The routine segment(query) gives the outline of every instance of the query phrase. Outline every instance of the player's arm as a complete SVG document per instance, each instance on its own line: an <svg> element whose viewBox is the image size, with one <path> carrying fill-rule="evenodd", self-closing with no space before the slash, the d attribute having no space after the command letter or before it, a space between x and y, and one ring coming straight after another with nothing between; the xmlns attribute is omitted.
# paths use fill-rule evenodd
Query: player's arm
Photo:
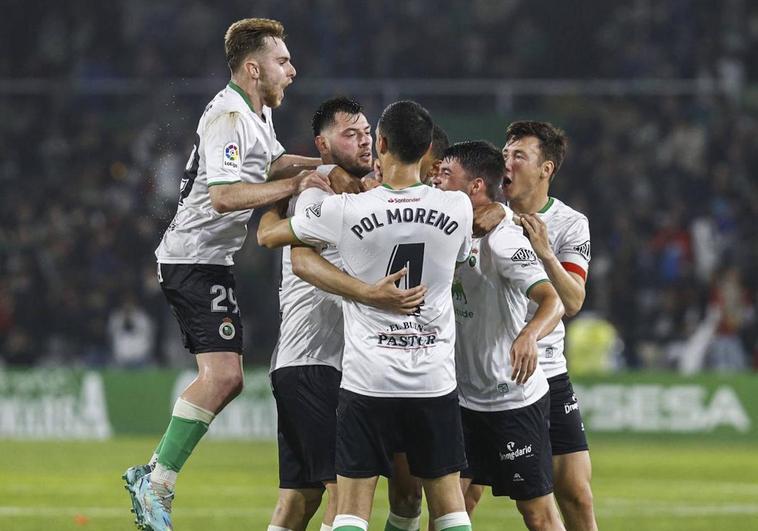
<svg viewBox="0 0 758 531"><path fill-rule="evenodd" d="M550 282L543 280L538 282L527 290L527 297L537 304L537 309L533 317L529 320L513 342L510 353L513 370L512 379L522 385L535 371L538 361L538 340L549 334L557 325L564 313L564 308L560 298Z"/></svg>
<svg viewBox="0 0 758 531"><path fill-rule="evenodd" d="M344 272L322 257L314 248L303 246L293 246L291 252L292 270L300 278L320 289L363 304L398 313L407 314L412 313L423 302L427 289L424 285L406 290L399 289L396 284L407 272L407 267L385 277L374 284L368 284Z"/></svg>
<svg viewBox="0 0 758 531"><path fill-rule="evenodd" d="M535 252L542 262L548 276L553 284L565 307L565 315L570 317L575 315L581 310L586 296L585 285L586 270L576 266L574 271L568 271L553 251L550 245L547 233L547 228L543 220L535 214L523 214L521 218L521 223L527 233Z"/></svg>
<svg viewBox="0 0 758 531"><path fill-rule="evenodd" d="M271 163L267 178L268 181L274 181L293 177L304 170L313 170L323 163L320 158L308 157L289 154L283 154Z"/></svg>

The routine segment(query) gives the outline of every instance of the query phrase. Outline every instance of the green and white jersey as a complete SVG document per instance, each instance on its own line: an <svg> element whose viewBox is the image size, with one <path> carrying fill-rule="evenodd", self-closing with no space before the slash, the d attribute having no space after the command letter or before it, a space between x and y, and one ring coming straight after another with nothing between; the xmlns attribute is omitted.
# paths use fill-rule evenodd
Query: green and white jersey
<svg viewBox="0 0 758 531"><path fill-rule="evenodd" d="M344 344L342 297L325 292L302 280L292 272L291 249L288 245L283 249L282 260L282 278L279 295L281 320L279 338L272 357L270 371L285 367L309 365L327 365L341 371L341 361ZM303 195L303 200L298 200L300 196L292 197L287 215L306 215L306 209L323 201L329 195L322 190L315 188ZM320 244L320 255L337 267L342 269L342 260L334 244Z"/></svg>
<svg viewBox="0 0 758 531"><path fill-rule="evenodd" d="M509 355L512 343L525 325L529 290L536 285L549 280L528 239L524 236L520 227L509 216L483 238L474 240L471 258L457 269L453 286L453 298L457 327L456 362L460 405L478 411L501 411L527 406L541 398L548 390L547 379L539 366L525 384L518 385L511 379L512 369Z"/></svg>
<svg viewBox="0 0 758 531"><path fill-rule="evenodd" d="M370 284L407 266L408 273L399 283L400 288L409 288L422 284L428 287L424 304L415 315L399 315L347 300L343 300L345 343L342 364L342 388L363 395L381 397L433 397L448 394L456 388L454 351L455 326L451 294L451 288L456 262L467 259L470 250L473 213L470 201L463 192L446 192L420 184L398 191L384 186L359 194L343 194L309 200L305 190L300 200L309 204L304 213L291 217L291 227L298 239L309 244L325 243L336 245L342 257L344 271Z"/></svg>
<svg viewBox="0 0 758 531"><path fill-rule="evenodd" d="M550 245L555 255L566 270L580 275L586 280L591 255L590 234L588 220L586 216L571 208L560 200L550 197L547 204L537 213L546 225ZM540 364L548 378L568 372L564 350L565 328L564 324L561 320L554 330L538 342L540 353ZM537 307L535 303L530 302L529 307L528 318L532 317Z"/></svg>
<svg viewBox="0 0 758 531"><path fill-rule="evenodd" d="M270 108L263 106L263 119L256 114L246 94L231 81L206 107L197 127L194 146L181 181L179 204L176 214L166 231L155 253L159 263L186 263L233 265L233 254L241 248L247 235L247 225L252 213L252 209L220 214L212 208L208 188L215 185L240 182L264 183L272 161L284 154L284 149L277 140L272 121Z"/></svg>

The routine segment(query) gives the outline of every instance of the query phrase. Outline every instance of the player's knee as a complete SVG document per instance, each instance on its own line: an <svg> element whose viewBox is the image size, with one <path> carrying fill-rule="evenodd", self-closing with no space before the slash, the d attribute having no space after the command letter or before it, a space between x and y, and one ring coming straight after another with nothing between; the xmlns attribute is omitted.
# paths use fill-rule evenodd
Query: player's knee
<svg viewBox="0 0 758 531"><path fill-rule="evenodd" d="M304 528L312 516L318 509L321 502L322 492L317 489L293 490L281 490L275 510L275 517L280 521L286 522L293 528Z"/></svg>
<svg viewBox="0 0 758 531"><path fill-rule="evenodd" d="M221 370L216 372L209 377L211 384L218 393L230 398L235 397L241 393L244 383L242 372L238 370Z"/></svg>
<svg viewBox="0 0 758 531"><path fill-rule="evenodd" d="M419 487L406 490L400 492L396 491L391 493L389 498L390 506L390 510L396 515L404 517L414 517L420 514L421 510L422 496L421 488Z"/></svg>
<svg viewBox="0 0 758 531"><path fill-rule="evenodd" d="M529 505L525 504L518 504L518 508L521 513L526 526L531 531L537 531L550 529L554 529L554 515L549 506L543 503Z"/></svg>
<svg viewBox="0 0 758 531"><path fill-rule="evenodd" d="M562 506L569 506L573 512L587 513L593 511L593 495L590 486L588 484L575 486L570 489L562 490L556 493Z"/></svg>

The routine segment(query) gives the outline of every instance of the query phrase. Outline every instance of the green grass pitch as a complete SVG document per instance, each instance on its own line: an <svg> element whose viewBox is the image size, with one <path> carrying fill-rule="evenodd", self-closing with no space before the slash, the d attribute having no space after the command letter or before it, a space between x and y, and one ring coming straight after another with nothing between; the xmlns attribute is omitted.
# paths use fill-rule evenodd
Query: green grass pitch
<svg viewBox="0 0 758 531"><path fill-rule="evenodd" d="M600 528L604 530L690 530L758 530L758 448L724 442L692 443L685 440L656 442L595 437L592 441L594 476L593 485ZM153 439L117 439L107 442L30 442L0 441L0 529L17 531L40 530L133 530L127 497L119 476L128 465L144 462L152 451ZM265 530L277 494L276 451L274 443L223 442L203 441L181 474L174 511L174 525L178 531L211 530ZM474 530L525 529L513 503L504 498L493 499L488 492L473 518ZM387 510L386 482L382 480L375 501L370 529L382 529ZM308 528L319 529L318 514Z"/></svg>

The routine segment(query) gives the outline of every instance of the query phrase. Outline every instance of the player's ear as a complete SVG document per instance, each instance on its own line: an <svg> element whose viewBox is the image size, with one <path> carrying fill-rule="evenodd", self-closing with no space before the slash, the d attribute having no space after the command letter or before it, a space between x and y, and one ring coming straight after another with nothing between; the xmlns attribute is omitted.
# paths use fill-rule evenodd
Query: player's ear
<svg viewBox="0 0 758 531"><path fill-rule="evenodd" d="M244 67L247 73L251 78L256 80L260 78L260 66L257 61L251 56L246 59L244 63Z"/></svg>
<svg viewBox="0 0 758 531"><path fill-rule="evenodd" d="M326 137L322 135L315 136L314 142L319 153L323 155L329 151L329 143Z"/></svg>
<svg viewBox="0 0 758 531"><path fill-rule="evenodd" d="M545 179L549 181L555 169L555 163L551 160L547 160L542 163L541 170L541 178Z"/></svg>
<svg viewBox="0 0 758 531"><path fill-rule="evenodd" d="M377 153L385 154L388 150L388 143L386 137L382 135L377 132L376 141L376 149Z"/></svg>

